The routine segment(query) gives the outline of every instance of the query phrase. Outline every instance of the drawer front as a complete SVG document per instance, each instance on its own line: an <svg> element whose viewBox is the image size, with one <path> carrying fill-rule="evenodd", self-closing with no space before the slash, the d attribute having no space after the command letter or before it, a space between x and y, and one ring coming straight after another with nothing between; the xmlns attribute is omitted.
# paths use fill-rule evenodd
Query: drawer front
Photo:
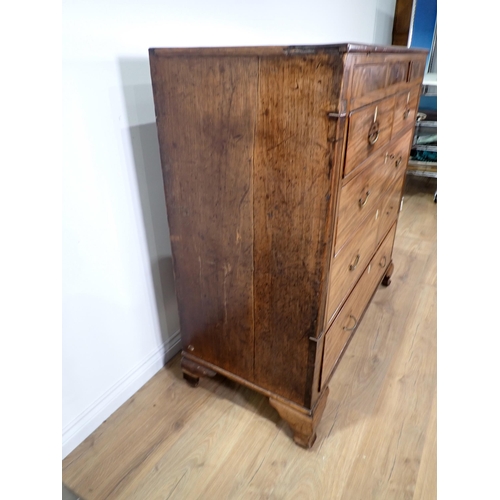
<svg viewBox="0 0 500 500"><path fill-rule="evenodd" d="M411 60L410 64L408 81L418 81L420 85L423 78L425 69L426 61L426 57L421 57L419 58L415 58Z"/></svg>
<svg viewBox="0 0 500 500"><path fill-rule="evenodd" d="M397 220L400 208L401 199L404 177L402 174L393 184L387 194L382 205L381 206L378 221L377 241L380 242L394 222Z"/></svg>
<svg viewBox="0 0 500 500"><path fill-rule="evenodd" d="M332 251L332 259L330 267L327 303L325 313L325 326L327 326L354 285L369 262L376 247L378 230L378 211L375 210L368 216L350 240L340 252L335 257Z"/></svg>
<svg viewBox="0 0 500 500"><path fill-rule="evenodd" d="M366 95L372 92L385 88L387 79L388 68L386 64L378 62L367 62L354 65L352 72L352 77L351 98L358 98Z"/></svg>
<svg viewBox="0 0 500 500"><path fill-rule="evenodd" d="M404 60L395 61L389 64L388 63L387 76L387 86L389 87L397 84L406 82L408 79L409 70L410 66L410 61L407 59L402 59Z"/></svg>
<svg viewBox="0 0 500 500"><path fill-rule="evenodd" d="M382 183L382 192L386 191L393 185L395 181L403 176L406 170L407 165L411 148L411 143L413 135L413 130L411 127L405 134L395 141L390 142L385 149L384 164L384 168L379 171L383 178Z"/></svg>
<svg viewBox="0 0 500 500"><path fill-rule="evenodd" d="M351 65L350 91L349 96L350 108L355 109L373 102L408 88L411 83L420 85L424 74L426 59L425 53L415 54L354 54L348 57L347 66Z"/></svg>
<svg viewBox="0 0 500 500"><path fill-rule="evenodd" d="M420 86L415 86L411 90L400 93L395 96L394 115L393 122L392 135L393 137L405 128L414 126L419 100L420 92Z"/></svg>
<svg viewBox="0 0 500 500"><path fill-rule="evenodd" d="M350 113L346 154L344 170L344 178L353 171L365 160L376 151L383 147L391 139L394 104L394 97L383 100Z"/></svg>
<svg viewBox="0 0 500 500"><path fill-rule="evenodd" d="M396 225L394 225L361 277L353 291L343 306L335 320L325 335L324 351L320 386L323 387L328 381L351 336L354 332L367 305L384 274L391 260Z"/></svg>
<svg viewBox="0 0 500 500"><path fill-rule="evenodd" d="M383 178L379 172L384 170L385 156L386 151L382 150L381 152L377 152L370 161L368 166L354 178L350 180L341 188L339 205L335 246L335 255L340 251L360 225L373 209L378 208L383 186Z"/></svg>
<svg viewBox="0 0 500 500"><path fill-rule="evenodd" d="M357 58L357 63L354 64L352 71L352 76L351 99L357 100L357 102L363 102L360 98L371 96L375 96L381 93L376 91L386 90L390 92L392 86L406 83L410 77L412 66L409 57L399 56L397 58L382 56L373 56L362 56Z"/></svg>

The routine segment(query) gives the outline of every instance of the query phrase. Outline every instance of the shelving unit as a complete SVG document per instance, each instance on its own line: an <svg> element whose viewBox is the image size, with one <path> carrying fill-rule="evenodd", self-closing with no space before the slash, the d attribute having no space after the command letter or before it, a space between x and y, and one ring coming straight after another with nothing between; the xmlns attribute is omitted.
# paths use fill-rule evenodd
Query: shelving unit
<svg viewBox="0 0 500 500"><path fill-rule="evenodd" d="M437 178L437 111L424 109L420 108L415 127L414 139L408 164L408 174L417 175ZM428 73L424 79L422 87L422 96L427 97L433 97L437 96L437 75Z"/></svg>
<svg viewBox="0 0 500 500"><path fill-rule="evenodd" d="M416 122L414 137L407 170L408 174L426 177L437 178L437 4L436 0L396 0L392 39L393 45L404 45L410 48L426 48L429 52L421 92L419 107L419 113L426 116ZM437 202L437 192L433 200Z"/></svg>

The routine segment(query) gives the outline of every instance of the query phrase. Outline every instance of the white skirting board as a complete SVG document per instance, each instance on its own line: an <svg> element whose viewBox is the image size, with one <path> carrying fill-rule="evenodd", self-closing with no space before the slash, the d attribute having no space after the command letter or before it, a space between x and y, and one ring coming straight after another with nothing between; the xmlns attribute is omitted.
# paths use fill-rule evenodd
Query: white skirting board
<svg viewBox="0 0 500 500"><path fill-rule="evenodd" d="M95 430L115 411L133 395L165 365L165 360L169 360L181 350L181 342L180 331L177 331L174 335L125 375L92 404L71 422L63 428L62 437L62 451L63 459L91 434Z"/></svg>

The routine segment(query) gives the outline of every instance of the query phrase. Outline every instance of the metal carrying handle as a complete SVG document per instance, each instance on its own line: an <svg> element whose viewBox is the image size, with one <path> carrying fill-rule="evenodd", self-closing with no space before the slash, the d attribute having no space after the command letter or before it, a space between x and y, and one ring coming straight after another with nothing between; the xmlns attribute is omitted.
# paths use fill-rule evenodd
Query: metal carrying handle
<svg viewBox="0 0 500 500"><path fill-rule="evenodd" d="M360 208L364 207L366 205L368 198L369 197L371 192L369 190L366 192L366 196L364 201L360 198L358 201Z"/></svg>
<svg viewBox="0 0 500 500"><path fill-rule="evenodd" d="M379 128L380 128L379 124L377 120L378 111L378 107L377 105L374 112L373 121L373 122L369 130L368 135L368 140L369 144L374 145L377 141L379 137Z"/></svg>
<svg viewBox="0 0 500 500"><path fill-rule="evenodd" d="M405 121L408 117L410 113L410 107L408 106L410 98L411 92L412 91L408 92L407 97L406 107L404 112L403 114L403 118Z"/></svg>
<svg viewBox="0 0 500 500"><path fill-rule="evenodd" d="M354 271L356 268L359 262L360 256L359 252L356 256L354 263L349 265L349 269L350 271Z"/></svg>
<svg viewBox="0 0 500 500"><path fill-rule="evenodd" d="M351 317L354 321L354 326L350 327L352 328L347 328L347 326L344 326L343 329L345 331L351 331L355 329L357 325L358 321L353 315L349 315L349 319L351 319Z"/></svg>
<svg viewBox="0 0 500 500"><path fill-rule="evenodd" d="M377 141L379 137L379 125L378 121L374 121L371 126L368 133L368 140L369 144L374 145Z"/></svg>
<svg viewBox="0 0 500 500"><path fill-rule="evenodd" d="M383 256L383 257L380 262L379 265L382 268L386 266L387 260L386 256Z"/></svg>

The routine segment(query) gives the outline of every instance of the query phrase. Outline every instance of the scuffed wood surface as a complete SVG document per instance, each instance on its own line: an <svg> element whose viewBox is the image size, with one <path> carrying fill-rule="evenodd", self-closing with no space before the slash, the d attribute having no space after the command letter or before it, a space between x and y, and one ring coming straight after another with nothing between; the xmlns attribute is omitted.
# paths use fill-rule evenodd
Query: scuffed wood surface
<svg viewBox="0 0 500 500"><path fill-rule="evenodd" d="M261 61L254 169L254 237L255 364L255 383L299 404L305 405L306 393L310 389L311 381L308 377L308 342L323 325L318 323L320 300L328 258L332 212L331 204L336 185L332 181L331 149L327 141L329 126L327 111L333 107L332 97L340 91L334 88L333 73L341 73L340 69L332 70L334 64L329 55L303 58L268 58Z"/></svg>
<svg viewBox="0 0 500 500"><path fill-rule="evenodd" d="M151 59L159 139L176 282L176 289L184 348L202 358L249 380L253 380L254 337L252 284L253 280L253 185L252 166L258 78L258 59L185 57L176 59L156 58Z"/></svg>

